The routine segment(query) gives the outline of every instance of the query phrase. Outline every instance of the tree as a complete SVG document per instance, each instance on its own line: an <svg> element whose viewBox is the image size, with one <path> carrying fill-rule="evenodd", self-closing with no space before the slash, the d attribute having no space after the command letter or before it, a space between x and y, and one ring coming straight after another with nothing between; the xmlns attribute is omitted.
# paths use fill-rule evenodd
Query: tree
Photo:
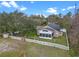
<svg viewBox="0 0 79 59"><path fill-rule="evenodd" d="M32 20L34 19L31 19L22 13L17 11L15 11L13 12L8 14L4 12L5 13L0 14L0 32L2 33L7 32L11 33L12 32L17 32L17 31L23 36L27 35L25 36L31 36L31 33L33 36L34 32L36 35L36 22Z"/></svg>
<svg viewBox="0 0 79 59"><path fill-rule="evenodd" d="M8 30L7 27L8 29L7 21L8 23L7 15L9 15L5 12L3 12L0 16L0 29L1 27L0 31L1 33L9 31Z"/></svg>
<svg viewBox="0 0 79 59"><path fill-rule="evenodd" d="M70 43L70 47L74 52L74 56L79 56L79 51L78 53L79 47L79 14L78 13L76 14L74 15L74 19L69 31L69 36L68 34ZM78 12L78 10L76 11Z"/></svg>
<svg viewBox="0 0 79 59"><path fill-rule="evenodd" d="M59 18L58 15L56 15L52 14L54 15L49 15L48 18L48 22L53 22L51 23L56 22L57 22Z"/></svg>

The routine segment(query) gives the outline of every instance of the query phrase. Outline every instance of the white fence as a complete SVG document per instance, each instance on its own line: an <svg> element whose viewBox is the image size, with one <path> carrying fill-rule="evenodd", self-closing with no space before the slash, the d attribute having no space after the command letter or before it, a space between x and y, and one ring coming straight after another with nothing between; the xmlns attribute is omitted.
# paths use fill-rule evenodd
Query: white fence
<svg viewBox="0 0 79 59"><path fill-rule="evenodd" d="M10 38L20 40L22 40L22 37L20 37L10 36Z"/></svg>
<svg viewBox="0 0 79 59"><path fill-rule="evenodd" d="M44 45L48 46L52 46L53 47L62 49L67 50L69 50L69 47L64 45L53 43L41 41L32 39L29 39L25 38L25 41L30 42L31 42ZM20 40L22 40L22 37L20 37L10 36L10 38Z"/></svg>

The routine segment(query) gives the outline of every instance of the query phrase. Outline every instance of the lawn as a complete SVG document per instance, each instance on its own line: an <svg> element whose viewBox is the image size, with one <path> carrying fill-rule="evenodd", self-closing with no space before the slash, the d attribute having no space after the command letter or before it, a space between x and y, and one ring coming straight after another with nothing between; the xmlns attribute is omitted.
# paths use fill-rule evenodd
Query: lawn
<svg viewBox="0 0 79 59"><path fill-rule="evenodd" d="M1 52L0 57L20 57L21 55L22 54L18 51L7 51L2 53Z"/></svg>
<svg viewBox="0 0 79 59"><path fill-rule="evenodd" d="M53 40L49 39L45 39L37 38L35 39L38 40L48 42L60 44L68 46L67 45L67 41L65 35L58 37L51 39Z"/></svg>
<svg viewBox="0 0 79 59"><path fill-rule="evenodd" d="M55 56L59 57L58 56L64 57L69 56L68 51L67 51L60 49L46 46L38 44L30 43L28 43L28 49L27 54L28 52L27 56L34 56L47 57L57 57ZM29 54L29 52L30 52L30 53Z"/></svg>
<svg viewBox="0 0 79 59"><path fill-rule="evenodd" d="M1 58L2 56L11 57L17 57L15 56L20 57L24 55L27 57L53 57L58 56L56 57L60 56L58 57L62 56L61 57L71 56L67 53L69 52L61 49L60 49L46 46L38 44L26 42L15 40L11 40L13 39L10 40L10 39L6 41L9 42L13 44L16 44L17 42L18 46L17 44L18 48L16 50L8 51L0 53Z"/></svg>
<svg viewBox="0 0 79 59"><path fill-rule="evenodd" d="M0 43L3 41L1 36L0 39Z"/></svg>
<svg viewBox="0 0 79 59"><path fill-rule="evenodd" d="M54 37L53 42L56 43L66 45L67 45L67 41L65 37L63 36L55 38Z"/></svg>

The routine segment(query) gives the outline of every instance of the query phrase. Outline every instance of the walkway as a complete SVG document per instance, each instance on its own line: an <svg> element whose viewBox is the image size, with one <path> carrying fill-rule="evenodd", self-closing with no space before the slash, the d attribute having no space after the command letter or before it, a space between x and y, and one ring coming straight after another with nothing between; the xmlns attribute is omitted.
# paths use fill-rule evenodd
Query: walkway
<svg viewBox="0 0 79 59"><path fill-rule="evenodd" d="M31 42L44 45L48 46L52 46L53 47L62 49L67 50L69 50L69 47L64 45L53 43L40 41L39 40L29 39L25 38L25 41L30 42ZM21 37L9 36L13 39L22 40L22 37Z"/></svg>

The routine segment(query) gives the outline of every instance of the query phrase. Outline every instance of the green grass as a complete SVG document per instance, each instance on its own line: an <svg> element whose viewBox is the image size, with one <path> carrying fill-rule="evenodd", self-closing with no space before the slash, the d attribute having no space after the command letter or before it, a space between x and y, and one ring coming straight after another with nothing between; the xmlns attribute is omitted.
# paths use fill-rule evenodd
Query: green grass
<svg viewBox="0 0 79 59"><path fill-rule="evenodd" d="M63 36L55 38L53 40L54 43L62 44L67 46L67 41L65 37Z"/></svg>
<svg viewBox="0 0 79 59"><path fill-rule="evenodd" d="M48 39L36 38L36 40L40 40L41 41L54 43L65 45L67 46L67 41L65 35L51 39Z"/></svg>
<svg viewBox="0 0 79 59"><path fill-rule="evenodd" d="M6 39L7 41L5 42L8 42L12 44L14 44L18 43L19 47L15 50L3 52L0 51L0 57L21 57L25 54L26 57L57 57L55 56L59 57L57 56L62 57L70 56L68 53L68 51L56 48L46 46L38 44L26 42L15 40L13 40L9 38L10 39ZM5 40L3 39L2 39L3 41Z"/></svg>
<svg viewBox="0 0 79 59"><path fill-rule="evenodd" d="M26 58L27 57L65 57L69 56L68 51L63 50L55 48L50 47L37 44L31 43L27 43L25 47L28 48L24 50L23 48ZM4 52L0 54L1 57L19 57L23 56L23 53L21 51L23 50L20 50L16 51L12 51Z"/></svg>
<svg viewBox="0 0 79 59"><path fill-rule="evenodd" d="M18 57L16 56L20 57L21 55L22 54L18 51L5 51L7 52L2 52L0 55L0 57Z"/></svg>
<svg viewBox="0 0 79 59"><path fill-rule="evenodd" d="M0 43L2 43L5 39L4 40L1 36L0 38Z"/></svg>
<svg viewBox="0 0 79 59"><path fill-rule="evenodd" d="M4 40L0 39L0 43Z"/></svg>
<svg viewBox="0 0 79 59"><path fill-rule="evenodd" d="M28 54L26 55L29 56L36 56L34 57L39 56L43 57L41 56L46 57L57 57L55 56L59 57L57 56L61 57L59 56L64 57L69 56L68 51L67 51L60 49L46 46L38 44L30 43L28 43L28 49L26 50Z"/></svg>

